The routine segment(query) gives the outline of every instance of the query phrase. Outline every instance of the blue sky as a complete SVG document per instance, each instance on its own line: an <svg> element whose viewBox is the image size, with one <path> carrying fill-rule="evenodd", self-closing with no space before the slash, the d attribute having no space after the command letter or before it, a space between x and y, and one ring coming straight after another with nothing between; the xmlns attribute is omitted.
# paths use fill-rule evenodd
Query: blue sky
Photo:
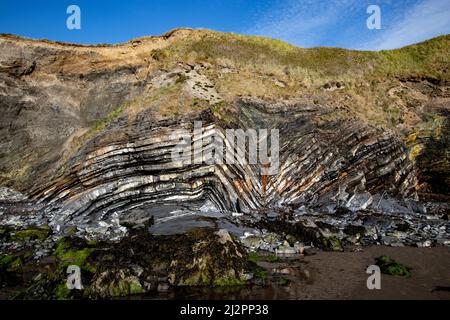
<svg viewBox="0 0 450 320"><path fill-rule="evenodd" d="M281 39L302 47L331 46L358 49L375 50L395 48L425 40L438 35L450 33L450 0L266 0L127 0L121 1L107 0L0 0L0 32L17 34L23 36L78 43L120 43L143 35L158 35L177 27L204 28L253 35L261 35ZM81 30L70 30L66 29L67 7L73 3L81 8ZM366 11L368 6L374 4L381 7L381 30L369 30L366 25L366 21L369 16Z"/></svg>

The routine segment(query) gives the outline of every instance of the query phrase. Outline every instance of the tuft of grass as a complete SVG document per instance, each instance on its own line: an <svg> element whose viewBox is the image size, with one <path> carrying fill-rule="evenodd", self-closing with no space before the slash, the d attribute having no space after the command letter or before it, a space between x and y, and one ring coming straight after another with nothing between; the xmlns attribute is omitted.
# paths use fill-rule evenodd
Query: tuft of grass
<svg viewBox="0 0 450 320"><path fill-rule="evenodd" d="M168 55L167 51L163 49L153 49L150 54L152 58L156 60L157 61L161 61L167 59Z"/></svg>
<svg viewBox="0 0 450 320"><path fill-rule="evenodd" d="M97 133L105 129L110 123L121 115L132 102L128 101L121 105L110 113L107 116L96 123L82 136L74 139L73 142L75 151L78 151L80 147L84 145L87 141Z"/></svg>
<svg viewBox="0 0 450 320"><path fill-rule="evenodd" d="M126 102L114 110L104 118L96 123L91 129L90 131L91 133L95 133L101 131L115 119L119 117L122 113L130 104L130 102Z"/></svg>

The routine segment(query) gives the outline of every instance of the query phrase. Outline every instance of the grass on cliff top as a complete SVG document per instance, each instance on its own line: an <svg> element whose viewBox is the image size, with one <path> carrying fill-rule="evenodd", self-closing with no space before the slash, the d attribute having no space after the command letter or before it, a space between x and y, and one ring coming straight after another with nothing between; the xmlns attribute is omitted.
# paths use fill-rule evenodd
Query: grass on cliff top
<svg viewBox="0 0 450 320"><path fill-rule="evenodd" d="M340 77L344 75L358 74L367 75L368 73L380 76L386 75L401 76L407 75L424 76L439 78L449 78L447 70L450 61L450 35L441 36L418 44L405 47L400 49L375 52L371 51L361 51L324 47L306 49L297 47L282 41L268 38L252 36L246 36L229 33L221 33L209 31L202 31L204 34L200 39L179 43L170 49L177 58L188 59L194 51L197 58L206 60L211 59L218 61L232 61L237 67L251 67L262 70L279 69L283 72L289 72L318 77L324 76L331 77Z"/></svg>
<svg viewBox="0 0 450 320"><path fill-rule="evenodd" d="M231 61L239 68L253 67L254 68L264 70L276 69L278 67L287 70L280 70L283 72L293 72L288 68L293 69L299 68L315 73L325 72L337 75L343 70L347 70L352 67L353 61L365 60L365 54L359 52L342 49L321 48L311 49L307 49L299 48L279 40L261 37L236 35L238 34L208 32L201 39L179 44L172 48L181 58L189 56L194 52L199 59L226 60Z"/></svg>
<svg viewBox="0 0 450 320"><path fill-rule="evenodd" d="M450 35L441 36L421 43L394 50L374 51L361 51L322 47L306 49L294 46L282 41L263 37L249 36L201 30L195 37L176 43L160 54L162 64L167 67L172 66L181 61L193 64L208 62L213 67L204 72L214 83L219 92L226 101L231 101L237 96L253 96L289 99L298 95L317 94L327 97L335 103L344 105L354 114L368 122L382 127L391 128L401 125L407 128L415 123L405 123L405 114L409 112L401 105L396 105L396 100L386 94L392 85L398 85L397 79L426 79L431 81L450 80L449 68L450 62ZM346 88L333 92L324 92L321 88L334 81L344 82ZM275 81L285 82L285 87L278 86ZM228 72L222 74L222 68L229 68Z"/></svg>
<svg viewBox="0 0 450 320"><path fill-rule="evenodd" d="M408 75L421 76L427 76L442 79L449 79L448 69L450 64L450 35L446 35L431 39L421 43L394 50L387 50L378 52L377 57L381 60L379 65L377 65L377 71L385 72L389 75L397 75L404 76Z"/></svg>

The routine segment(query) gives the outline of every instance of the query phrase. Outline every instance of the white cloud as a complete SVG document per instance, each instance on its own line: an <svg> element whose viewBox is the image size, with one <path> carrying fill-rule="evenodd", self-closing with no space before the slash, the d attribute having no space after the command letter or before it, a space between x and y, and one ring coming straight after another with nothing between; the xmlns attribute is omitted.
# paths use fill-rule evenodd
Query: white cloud
<svg viewBox="0 0 450 320"><path fill-rule="evenodd" d="M277 8L271 13L261 17L254 27L246 32L247 33L271 37L281 39L286 41L304 46L309 46L320 45L322 37L327 35L326 30L335 25L346 15L350 14L354 10L358 0L321 1L313 0L288 0Z"/></svg>
<svg viewBox="0 0 450 320"><path fill-rule="evenodd" d="M243 33L272 37L305 47L320 46L343 46L348 48L368 50L377 50L397 48L429 39L436 36L450 33L450 0L337 0L333 1L305 0L288 0L277 5L270 12L265 12L258 16L254 27ZM382 30L367 30L366 21L369 16L366 11L368 4L377 4L381 6L382 24Z"/></svg>
<svg viewBox="0 0 450 320"><path fill-rule="evenodd" d="M407 10L402 18L397 19L390 23L387 29L381 32L381 35L365 43L359 47L360 49L375 50L381 50L399 48L414 43L426 40L439 35L450 33L450 0L424 0Z"/></svg>

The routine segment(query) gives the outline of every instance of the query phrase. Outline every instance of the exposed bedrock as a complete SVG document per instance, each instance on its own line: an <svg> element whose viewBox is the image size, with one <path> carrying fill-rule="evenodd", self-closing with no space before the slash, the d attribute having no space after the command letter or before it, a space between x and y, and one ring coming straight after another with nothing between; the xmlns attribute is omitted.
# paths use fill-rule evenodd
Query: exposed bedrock
<svg viewBox="0 0 450 320"><path fill-rule="evenodd" d="M5 225L48 224L54 229L76 226L83 230L100 223L124 231L122 221L136 215L139 221L155 213L160 218L188 208L191 214L212 203L220 214L243 213L245 219L256 213L305 208L314 212L333 215L344 207L355 213L362 210L383 214L411 212L425 213L422 205L443 216L448 204L416 203L408 199L448 201L448 81L444 71L422 78L413 69L371 71L373 66L382 66L396 57L373 57L365 53L345 52L345 61L332 50L323 57L327 61L317 61L316 51L291 48L286 52L275 43L202 31L177 30L161 37L148 37L113 46L80 46L0 36L0 134L2 138L0 156L0 220ZM237 147L226 133L228 129L279 131L279 167L274 175L265 174L261 163L249 164L247 152L254 144ZM190 155L174 159L173 154L180 146L180 128L193 134L196 122L202 122L202 145ZM193 162L216 149L218 136L225 140L225 157L232 149L234 162L217 163ZM423 65L424 69L446 67L446 59L435 66ZM435 57L440 57L446 47L439 47ZM448 45L446 37L435 41ZM352 68L347 61L358 63ZM247 157L237 156L242 150Z"/></svg>
<svg viewBox="0 0 450 320"><path fill-rule="evenodd" d="M415 175L403 143L391 133L368 125L357 119L320 121L330 112L326 107L306 106L301 104L271 103L250 98L238 100L229 115L231 121L227 124L217 119L208 111L173 121L156 122L148 112L144 111L130 123L126 117L116 119L102 132L96 135L65 164L58 175L48 179L49 183L36 186L29 195L47 207L45 211L52 214L55 224L78 224L91 220L101 221L111 219L131 209L155 202L177 202L195 200L201 198L210 199L221 211L248 212L254 209L306 203L317 207L338 206L353 207L357 201L358 208L365 208L370 205L370 194L385 194L390 196L415 198ZM174 160L171 154L181 141L174 133L181 128L193 132L194 121L203 121L203 154L212 147L207 138L214 135L226 138L225 131L227 127L247 129L279 129L280 148L279 153L279 170L277 174L268 176L261 175L261 165L251 165L240 159L231 164L193 164L190 158Z"/></svg>

